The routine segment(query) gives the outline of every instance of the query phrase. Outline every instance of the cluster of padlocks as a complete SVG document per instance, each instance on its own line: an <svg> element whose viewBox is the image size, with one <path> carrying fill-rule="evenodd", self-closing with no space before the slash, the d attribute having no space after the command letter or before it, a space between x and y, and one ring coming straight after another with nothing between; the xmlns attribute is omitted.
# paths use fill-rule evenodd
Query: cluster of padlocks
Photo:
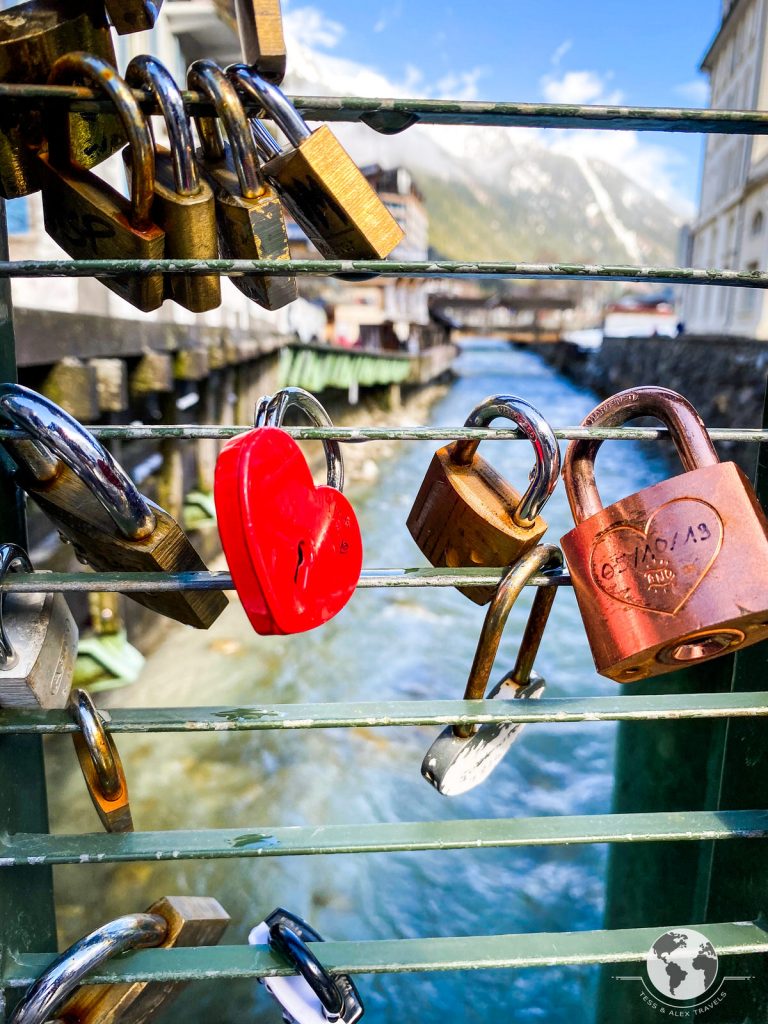
<svg viewBox="0 0 768 1024"><path fill-rule="evenodd" d="M616 394L587 415L583 427L613 428L637 416L654 416L668 428L686 472L602 508L595 482L594 463L600 439L574 439L567 448L562 474L576 526L561 541L597 670L618 682L635 681L733 651L764 638L768 629L764 597L753 582L768 557L768 522L744 473L733 463L720 463L703 423L687 399L665 388L641 387ZM489 605L464 695L466 700L533 700L545 687L532 668L558 587L565 579L563 550L540 542L548 527L540 514L562 475L556 433L543 415L520 397L491 396L470 413L466 427L486 427L499 416L512 420L535 448L535 466L522 496L477 453L478 440L456 440L435 453L406 523L420 549L435 567L505 567L499 586L459 588L474 601ZM285 412L296 405L319 427L332 425L318 399L298 388L286 388L257 402L253 427L225 444L216 466L215 498L222 544L238 595L255 631L264 635L299 633L326 623L347 604L361 576L363 544L354 509L342 492L344 473L339 443L326 440L327 483L315 485L306 457L283 425ZM178 523L138 491L121 467L89 431L51 401L19 385L0 385L0 419L24 432L4 445L18 465L18 481L85 561L100 571L193 571L206 568ZM87 693L70 689L78 633L62 595L14 593L6 597L0 639L0 706L68 708L79 730L72 735L89 793L106 830L120 832L133 830L126 779L115 744ZM66 952L29 991L12 1018L12 1024L44 1021L92 966L119 949L177 941L216 942L227 916L213 900L181 901L182 911L169 899L141 914L113 922ZM350 978L326 973L306 944L319 938L306 923L280 909L250 933L252 944L268 942L294 964L301 977L265 981L291 1020L355 1020L363 1009ZM448 797L465 792L485 780L521 732L520 722L474 725L458 722L440 734L423 758L422 775ZM227 603L218 590L129 593L152 610L198 628L210 627ZM514 668L485 695L504 625L519 594L536 576L539 584ZM26 552L8 543L0 548L0 583L14 564L31 571ZM73 1000L114 999L98 985ZM178 916L197 926L176 927ZM127 990L139 999L141 985Z"/></svg>
<svg viewBox="0 0 768 1024"><path fill-rule="evenodd" d="M155 57L144 55L132 59L123 78L118 74L109 23L122 34L152 27L161 3L29 0L0 15L0 76L16 82L90 86L110 101L115 113L64 115L57 107L32 116L10 112L0 120L0 195L10 199L41 190L46 231L73 259L231 259L289 261L290 256L284 206L323 256L330 259L382 259L403 239L403 231L326 124L312 132L279 86L286 66L278 0L242 4L238 12L245 53L254 60L223 69L209 59L195 61L188 70L187 85L207 99L216 116L197 116L197 148L181 91L168 69ZM131 273L108 277L103 284L137 308L148 313L170 299L196 313L214 309L222 302L218 274ZM232 278L235 287L267 310L278 310L297 298L296 277L255 272ZM100 178L91 169L121 150L130 186L130 200ZM155 145L151 124L133 90L141 90L162 115L169 147ZM283 148L260 120L247 115L242 99L251 101L281 129L288 142Z"/></svg>
<svg viewBox="0 0 768 1024"><path fill-rule="evenodd" d="M1 14L0 77L17 82L90 86L112 101L114 113L65 113L53 104L31 115L9 108L0 119L0 194L9 199L41 189L46 230L75 259L290 259L283 206L325 258L373 259L387 257L402 238L401 230L327 126L311 132L279 86L285 69L278 0L237 5L246 62L223 69L208 59L191 64L186 82L216 114L196 117L197 147L181 90L167 69L151 55L134 58L122 79L116 72L111 30L133 32L153 26L161 3L130 0L30 0ZM768 522L748 481L734 463L720 463L701 419L686 398L661 387L639 387L608 398L585 419L584 428L613 428L639 415L661 419L674 441L685 472L602 508L595 481L595 457L602 441L588 433L568 446L561 470L575 525L558 546L541 542L548 527L540 515L561 477L559 442L545 416L520 397L493 395L471 412L464 426L483 429L499 417L512 420L534 448L535 463L527 490L521 495L478 454L478 439L455 441L435 453L406 522L417 546L435 568L503 568L498 586L457 586L470 600L488 607L464 694L465 699L528 701L541 697L545 684L533 666L557 589L570 575L598 672L618 682L633 682L732 652L768 636L768 612L759 582L768 560ZM326 440L327 483L316 485L303 451L282 424L289 407L301 409L317 427L333 426L317 398L294 387L260 399L252 428L225 444L215 468L215 501L221 541L235 588L253 628L261 635L295 634L324 625L347 604L360 580L364 543L353 506L343 494L344 472L339 442ZM93 434L50 400L17 384L0 384L0 424L17 429L17 438L2 443L17 466L17 480L84 562L101 573L200 573L207 568L177 521L145 496ZM78 729L72 735L88 792L107 832L133 830L126 776L112 734L88 693L72 688L78 629L61 593L13 590L0 600L0 708L67 709ZM213 898L175 896L104 925L62 953L25 994L11 1015L11 1024L40 1024L47 1020L146 1020L179 988L178 981L77 987L108 958L131 948L215 945L226 930L229 915ZM348 975L327 972L311 949L322 937L300 917L278 908L250 932L249 943L273 948L299 976L263 979L288 1019L307 1024L338 1020L351 1024L364 1014L359 995ZM424 778L446 797L463 793L485 780L521 733L521 722L482 724L458 721L439 734L420 765ZM150 269L105 278L105 285L145 312L169 299L200 313L222 301L217 274L160 274ZM195 628L209 628L228 603L219 589L150 588L126 593L153 611ZM539 584L513 670L487 690L505 622L525 584ZM267 309L278 309L297 296L294 278L255 270L232 279L242 292ZM97 177L91 168L121 150L129 177L130 201ZM0 543L0 584L14 568L33 571L27 552L14 544ZM156 145L144 106L161 112L169 147ZM283 148L251 109L264 110L289 141Z"/></svg>

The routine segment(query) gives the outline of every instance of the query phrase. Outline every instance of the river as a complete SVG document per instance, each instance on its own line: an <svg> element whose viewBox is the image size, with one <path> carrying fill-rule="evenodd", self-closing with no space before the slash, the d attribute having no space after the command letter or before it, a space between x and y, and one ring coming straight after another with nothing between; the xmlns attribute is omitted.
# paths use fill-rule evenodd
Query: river
<svg viewBox="0 0 768 1024"><path fill-rule="evenodd" d="M615 725L606 723L532 725L485 785L460 798L442 798L420 776L420 762L437 729L423 728L119 736L136 828L147 830L235 827L264 832L264 826L601 813L610 811ZM216 896L234 919L225 942L244 943L249 929L279 904L297 912L330 939L366 939L592 929L601 927L606 859L605 846L539 848L73 866L54 869L62 944L111 917L143 909L163 894L192 893ZM208 633L168 625L168 638L148 662L140 683L115 695L114 704L138 706L461 697L485 611L453 590L360 590L336 620L306 635L266 638L255 635L235 601ZM596 976L595 968L362 976L358 981L370 1021L430 1024L498 1019L551 1024L591 1022ZM490 394L511 393L527 398L556 425L577 424L596 402L595 396L558 375L533 353L490 342L468 344L457 364L457 380L429 414L433 426L459 425L477 402ZM367 567L421 565L423 560L404 523L431 455L433 444L405 442L380 465L376 481L348 488L361 520ZM611 694L615 684L596 676L572 591L559 591L537 663L551 696ZM279 1010L257 983L191 984L165 1019L205 1022L279 1022ZM61 833L99 829L66 736L47 740L52 829ZM663 455L625 442L604 445L597 470L604 501L612 500L664 476ZM519 489L526 484L532 453L527 443L488 442L483 453ZM510 668L532 596L526 593L510 617L492 681ZM550 541L556 542L572 525L564 491L559 486L546 509Z"/></svg>

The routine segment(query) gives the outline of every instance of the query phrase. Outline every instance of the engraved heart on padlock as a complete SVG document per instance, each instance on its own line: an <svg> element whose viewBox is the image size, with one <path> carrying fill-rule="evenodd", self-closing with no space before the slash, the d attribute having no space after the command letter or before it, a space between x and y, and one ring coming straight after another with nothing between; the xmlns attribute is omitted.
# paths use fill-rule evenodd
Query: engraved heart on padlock
<svg viewBox="0 0 768 1024"><path fill-rule="evenodd" d="M676 498L662 505L642 524L627 521L614 524L596 537L593 543L590 562L592 578L601 590L612 598L649 611L674 615L681 609L701 584L715 561L723 543L723 523L716 509L707 502L692 498Z"/></svg>
<svg viewBox="0 0 768 1024"><path fill-rule="evenodd" d="M218 523L224 552L241 602L255 630L264 635L298 633L317 627L335 616L348 602L358 582L362 566L362 540L355 512L346 497L334 487L315 485L308 465L297 443L283 429L262 427L237 437L225 445L217 461L214 492Z"/></svg>

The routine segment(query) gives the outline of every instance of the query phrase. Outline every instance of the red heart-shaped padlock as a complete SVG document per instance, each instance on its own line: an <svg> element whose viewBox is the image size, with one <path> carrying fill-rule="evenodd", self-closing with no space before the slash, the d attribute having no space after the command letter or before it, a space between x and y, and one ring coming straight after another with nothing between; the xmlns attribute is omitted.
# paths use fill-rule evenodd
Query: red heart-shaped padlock
<svg viewBox="0 0 768 1024"><path fill-rule="evenodd" d="M226 443L216 464L214 494L219 530L228 565L241 602L255 630L262 635L298 633L317 627L335 616L348 602L360 577L362 562L362 539L353 507L339 490L325 485L315 486L308 464L296 442L285 431L274 427L259 427Z"/></svg>

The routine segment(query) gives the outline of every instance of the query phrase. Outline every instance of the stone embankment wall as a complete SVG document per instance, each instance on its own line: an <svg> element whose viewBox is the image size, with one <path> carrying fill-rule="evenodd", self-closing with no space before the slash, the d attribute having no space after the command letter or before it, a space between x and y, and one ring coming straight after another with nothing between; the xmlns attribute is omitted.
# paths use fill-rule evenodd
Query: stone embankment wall
<svg viewBox="0 0 768 1024"><path fill-rule="evenodd" d="M576 382L592 389L602 398L624 389L644 385L660 385L682 393L692 402L709 427L761 427L768 363L768 343L738 338L698 336L674 338L606 339L599 350L583 350L565 342L538 346L538 350L547 361ZM756 445L718 443L721 458L735 459L751 475L755 465Z"/></svg>

